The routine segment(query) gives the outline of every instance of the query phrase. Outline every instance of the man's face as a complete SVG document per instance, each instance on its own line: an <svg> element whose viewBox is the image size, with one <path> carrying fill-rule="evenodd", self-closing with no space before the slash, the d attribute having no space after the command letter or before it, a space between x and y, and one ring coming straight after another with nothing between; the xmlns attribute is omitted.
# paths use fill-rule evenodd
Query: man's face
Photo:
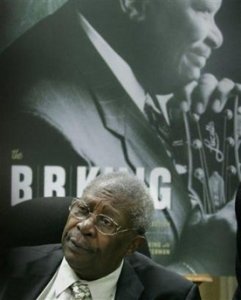
<svg viewBox="0 0 241 300"><path fill-rule="evenodd" d="M144 41L143 44L136 42L136 64L140 69L141 79L150 88L155 92L173 92L174 89L194 80L198 80L202 70L211 54L213 49L220 47L223 39L221 33L215 23L214 18L221 5L221 0L150 0L149 8L146 19L143 23L139 34L138 39Z"/></svg>
<svg viewBox="0 0 241 300"><path fill-rule="evenodd" d="M65 257L69 264L79 276L80 278L88 280L94 280L102 277L112 272L119 266L122 259L128 252L131 243L135 233L132 231L121 232L113 236L103 235L95 228L95 216L93 215L81 222L70 214L64 229L62 237L62 243ZM103 197L99 198L89 194L83 198L87 204L91 212L97 215L102 214L109 216L119 225L124 228L128 228L131 226L128 222L128 218L122 210L117 208L117 206L111 199Z"/></svg>

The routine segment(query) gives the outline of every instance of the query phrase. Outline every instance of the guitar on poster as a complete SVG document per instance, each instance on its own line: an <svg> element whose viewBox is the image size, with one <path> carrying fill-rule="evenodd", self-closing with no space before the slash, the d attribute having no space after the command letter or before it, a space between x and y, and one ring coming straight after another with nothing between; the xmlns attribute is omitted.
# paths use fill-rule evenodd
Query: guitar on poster
<svg viewBox="0 0 241 300"><path fill-rule="evenodd" d="M182 166L182 173L188 188L189 192L197 194L202 206L204 213L211 214L221 209L225 204L233 199L235 195L237 186L241 179L241 163L240 165L241 153L240 145L241 139L241 101L238 96L234 95L228 102L223 111L218 114L213 112L207 113L199 117L189 112L184 112L180 113L180 108L178 108L170 102L169 111L172 127L172 144L175 156L175 162L178 166Z"/></svg>

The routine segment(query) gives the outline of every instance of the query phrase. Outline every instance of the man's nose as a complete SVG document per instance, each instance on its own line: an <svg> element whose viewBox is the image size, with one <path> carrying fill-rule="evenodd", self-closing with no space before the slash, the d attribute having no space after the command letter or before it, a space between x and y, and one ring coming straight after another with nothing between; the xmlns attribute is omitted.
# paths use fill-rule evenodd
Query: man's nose
<svg viewBox="0 0 241 300"><path fill-rule="evenodd" d="M210 45L213 49L217 49L217 48L221 47L221 46L223 42L223 35L219 28L215 22L214 19L210 25L209 35L208 38Z"/></svg>
<svg viewBox="0 0 241 300"><path fill-rule="evenodd" d="M92 216L90 216L90 217L86 219L79 222L78 221L77 227L78 229L83 235L90 236L94 237L96 234L96 230L94 217Z"/></svg>

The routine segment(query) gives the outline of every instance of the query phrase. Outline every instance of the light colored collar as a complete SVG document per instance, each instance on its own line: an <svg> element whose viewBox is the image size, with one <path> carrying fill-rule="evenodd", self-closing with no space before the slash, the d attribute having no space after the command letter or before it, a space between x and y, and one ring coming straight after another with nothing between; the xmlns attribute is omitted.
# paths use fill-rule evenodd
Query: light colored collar
<svg viewBox="0 0 241 300"><path fill-rule="evenodd" d="M63 258L62 262L59 268L54 284L54 288L56 297L57 297L63 292L72 284L76 281L79 280L84 283L88 284L93 300L97 299L99 300L114 299L115 294L116 290L116 285L122 269L123 265L123 260L118 268L114 271L106 276L96 280L92 281L81 280L70 267L65 258Z"/></svg>
<svg viewBox="0 0 241 300"><path fill-rule="evenodd" d="M64 257L59 268L54 284L54 288L56 297L57 297L64 291L72 284L76 281L80 279L78 277L75 273L70 267L65 258Z"/></svg>
<svg viewBox="0 0 241 300"><path fill-rule="evenodd" d="M168 125L170 125L170 121L167 110L167 104L169 100L173 97L173 94L170 94L166 95L157 95L156 97L158 101L160 107L162 111Z"/></svg>
<svg viewBox="0 0 241 300"><path fill-rule="evenodd" d="M94 46L106 63L122 86L140 110L142 113L144 107L145 99L146 95L144 90L138 81L133 72L129 66L110 46L91 25L85 18L82 14L78 13L80 23L83 29Z"/></svg>

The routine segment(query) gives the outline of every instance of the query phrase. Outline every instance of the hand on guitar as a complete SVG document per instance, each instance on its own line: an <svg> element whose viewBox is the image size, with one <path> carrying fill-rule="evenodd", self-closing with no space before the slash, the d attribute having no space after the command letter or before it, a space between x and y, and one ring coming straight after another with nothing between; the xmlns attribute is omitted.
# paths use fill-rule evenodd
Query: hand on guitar
<svg viewBox="0 0 241 300"><path fill-rule="evenodd" d="M185 109L190 111L194 114L201 115L210 110L216 113L220 113L224 108L228 101L231 101L234 96L241 96L241 84L235 83L230 79L224 78L219 81L217 79L214 75L208 73L204 73L200 78L198 82L191 82L182 90L176 92L175 97L180 100L181 108L185 108Z"/></svg>

